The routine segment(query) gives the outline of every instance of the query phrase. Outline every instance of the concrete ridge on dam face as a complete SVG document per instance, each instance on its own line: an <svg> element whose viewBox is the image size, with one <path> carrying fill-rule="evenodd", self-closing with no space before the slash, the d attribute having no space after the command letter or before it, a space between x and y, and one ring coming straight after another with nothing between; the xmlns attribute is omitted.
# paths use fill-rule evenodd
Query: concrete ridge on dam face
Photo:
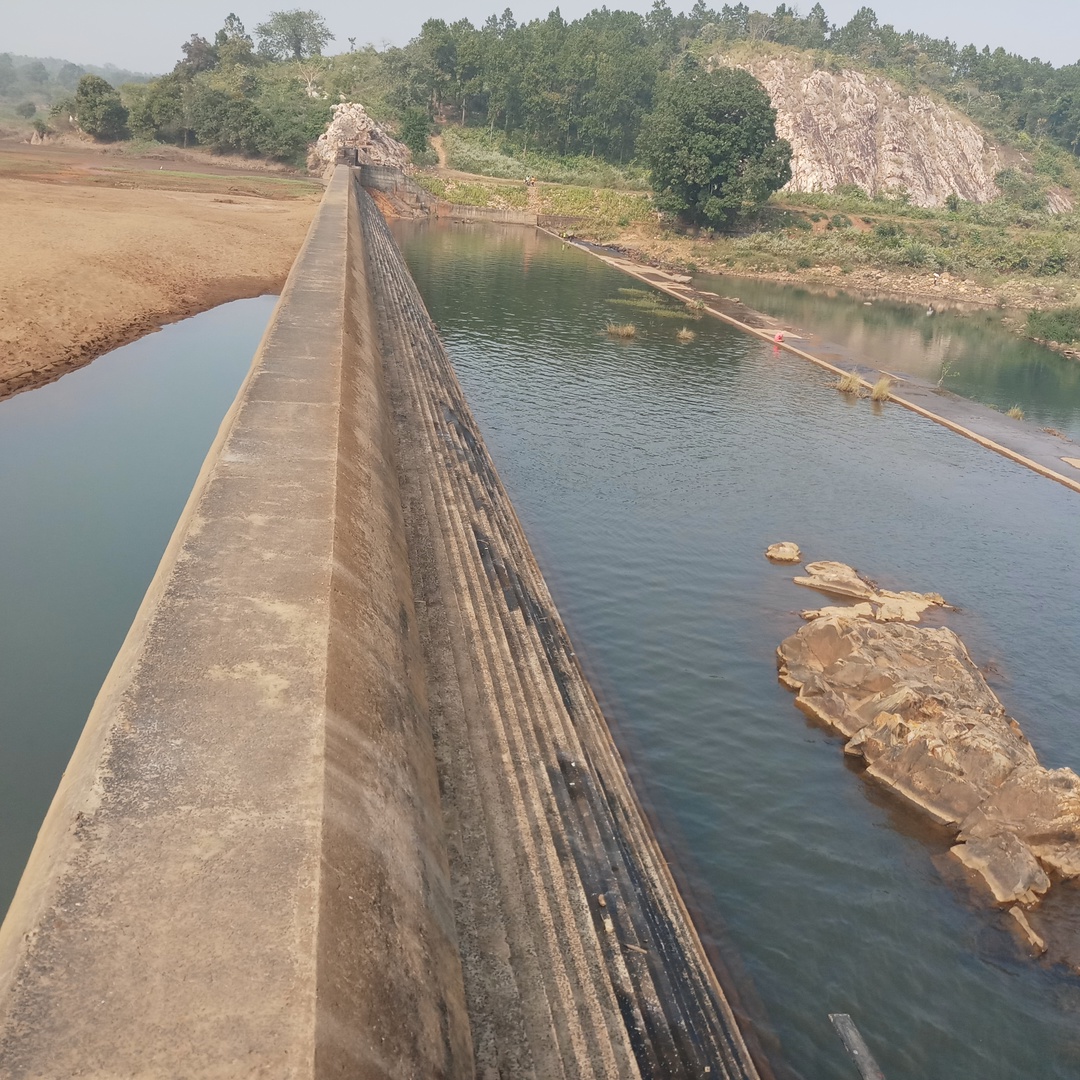
<svg viewBox="0 0 1080 1080"><path fill-rule="evenodd" d="M617 751L437 334L385 224L365 191L357 191L397 436L397 453L447 831L456 917L478 1074L494 1076L757 1076L753 1063L633 792Z"/></svg>
<svg viewBox="0 0 1080 1080"><path fill-rule="evenodd" d="M347 169L338 168L242 390L225 421L127 639L100 693L41 831L0 936L0 1076L20 1077L114 1076L587 1077L759 1075L658 849L423 305L381 218Z"/></svg>

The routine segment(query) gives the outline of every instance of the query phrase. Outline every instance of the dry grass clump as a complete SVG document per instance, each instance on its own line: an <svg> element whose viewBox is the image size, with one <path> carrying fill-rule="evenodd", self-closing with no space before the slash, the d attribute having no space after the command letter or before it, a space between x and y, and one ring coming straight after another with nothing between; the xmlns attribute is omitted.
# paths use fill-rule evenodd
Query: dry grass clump
<svg viewBox="0 0 1080 1080"><path fill-rule="evenodd" d="M1007 416L1015 420L1023 420L1025 416L1024 412L1019 405L1013 405L1006 413Z"/></svg>
<svg viewBox="0 0 1080 1080"><path fill-rule="evenodd" d="M705 308L705 304L704 301L698 298L691 298L686 301L686 307L693 312L703 312Z"/></svg>
<svg viewBox="0 0 1080 1080"><path fill-rule="evenodd" d="M610 322L607 325L606 330L609 336L625 339L632 339L636 337L637 333L636 325L632 323L627 323L621 324Z"/></svg>
<svg viewBox="0 0 1080 1080"><path fill-rule="evenodd" d="M696 338L696 332L684 326L676 332L676 339L680 342L686 343L692 341Z"/></svg>
<svg viewBox="0 0 1080 1080"><path fill-rule="evenodd" d="M889 377L883 376L873 386L870 396L872 401L877 402L888 401L893 384Z"/></svg>
<svg viewBox="0 0 1080 1080"><path fill-rule="evenodd" d="M837 390L845 394L858 395L861 391L862 385L862 381L856 373L852 372L848 372L838 379L836 385Z"/></svg>

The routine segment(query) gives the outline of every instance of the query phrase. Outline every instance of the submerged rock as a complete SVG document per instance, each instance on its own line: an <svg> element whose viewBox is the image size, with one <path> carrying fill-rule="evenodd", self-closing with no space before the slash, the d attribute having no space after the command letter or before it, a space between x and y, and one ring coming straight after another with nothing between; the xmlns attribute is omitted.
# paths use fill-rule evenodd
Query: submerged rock
<svg viewBox="0 0 1080 1080"><path fill-rule="evenodd" d="M947 606L939 593L896 592L880 589L872 582L864 578L850 566L839 562L819 561L806 565L807 576L795 577L795 583L823 592L831 596L868 602L874 605L872 616L879 622L919 622L922 614L931 606ZM813 615L804 612L802 617L810 619Z"/></svg>
<svg viewBox="0 0 1080 1080"><path fill-rule="evenodd" d="M1009 913L1013 918L1019 927L1029 945L1040 955L1048 950L1045 942L1034 930L1022 908L1014 906L1009 909Z"/></svg>
<svg viewBox="0 0 1080 1080"><path fill-rule="evenodd" d="M1050 880L1029 849L1009 833L1001 833L986 839L960 844L951 849L961 862L982 876L991 889L996 900L1002 903L1018 902L1028 905L1034 904L1050 887Z"/></svg>
<svg viewBox="0 0 1080 1080"><path fill-rule="evenodd" d="M795 691L799 710L846 737L845 753L864 759L869 774L958 834L952 854L982 879L998 903L1035 906L1056 880L1080 877L1080 778L1072 769L1044 769L1016 720L1008 715L953 630L884 619L881 612L891 600L917 598L928 606L945 603L938 594L890 593L879 590L842 563L813 563L796 582L859 602L847 607L833 606L801 614L808 622L779 645L777 656L780 683ZM1042 941L1024 917L1021 927L1036 949Z"/></svg>

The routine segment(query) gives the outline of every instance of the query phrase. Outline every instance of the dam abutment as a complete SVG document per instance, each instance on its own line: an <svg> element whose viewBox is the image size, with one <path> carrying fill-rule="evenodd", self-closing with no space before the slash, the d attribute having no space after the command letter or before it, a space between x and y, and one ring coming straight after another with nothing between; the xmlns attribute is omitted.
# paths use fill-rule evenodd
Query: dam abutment
<svg viewBox="0 0 1080 1080"><path fill-rule="evenodd" d="M241 392L225 421L127 639L103 687L43 827L0 937L0 1072L13 1077L227 1075L390 1077L759 1075L668 870L420 297L387 230L353 170L337 169Z"/></svg>

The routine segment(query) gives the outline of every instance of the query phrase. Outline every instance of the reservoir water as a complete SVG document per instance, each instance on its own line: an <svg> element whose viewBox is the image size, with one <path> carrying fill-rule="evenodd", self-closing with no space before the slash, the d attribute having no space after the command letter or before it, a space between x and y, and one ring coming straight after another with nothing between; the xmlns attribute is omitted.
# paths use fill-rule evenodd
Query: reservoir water
<svg viewBox="0 0 1080 1080"><path fill-rule="evenodd" d="M723 940L745 970L792 1070L808 1080L855 1077L826 1014L850 1012L890 1080L1072 1078L1080 1074L1080 978L1026 957L1008 931L1005 918L969 888L948 851L948 838L846 764L839 739L808 723L776 680L774 648L801 624L794 612L817 601L761 556L768 542L795 539L809 559L847 560L888 587L939 591L962 610L948 617L1049 766L1080 766L1074 657L1080 637L1080 497L901 409L845 400L823 372L715 321L697 321L693 343L676 342L680 320L650 316L618 304L633 281L579 252L528 231L398 224L397 234L566 621L664 834L694 887L703 927ZM603 328L630 315L639 327L637 341L614 341ZM987 329L987 350L1014 340Z"/></svg>
<svg viewBox="0 0 1080 1080"><path fill-rule="evenodd" d="M810 288L739 277L702 275L695 278L695 286L740 299L745 305L798 326L871 366L926 382L958 395L1005 411L1019 404L1027 421L1040 427L1051 427L1080 442L1080 362L1003 328L1003 311L967 305L941 305L928 314L928 305L878 297L867 306L862 297L836 289Z"/></svg>
<svg viewBox="0 0 1080 1080"><path fill-rule="evenodd" d="M6 911L44 814L103 680L135 614L222 419L246 373L277 298L268 296L227 304L169 327L113 352L47 386L0 402L0 912Z"/></svg>
<svg viewBox="0 0 1080 1080"><path fill-rule="evenodd" d="M808 557L848 560L887 586L940 591L963 610L948 617L1048 765L1080 765L1074 657L1080 634L1079 497L904 411L841 398L821 371L714 321L694 322L695 341L676 343L679 320L649 316L615 303L634 282L581 253L527 231L400 225L399 237L572 634L670 848L690 880L701 924L742 965L793 1073L808 1080L855 1077L826 1013L851 1012L889 1078L1062 1079L1080 1074L1080 978L1025 957L999 915L968 890L948 853L946 837L845 764L839 740L806 722L775 678L774 648L816 599L760 554L773 540L797 539ZM59 777L159 559L215 432L247 369L274 301L264 298L226 306L155 334L53 384L0 403L0 910L5 909ZM877 304L866 310L882 343L902 339L913 367L918 336L899 314L892 330ZM603 325L633 317L642 334L630 344L608 339ZM991 358L1015 339L989 326L982 347ZM802 300L806 327L835 333L814 320L816 304ZM1061 408L1046 421L1065 430L1069 415Z"/></svg>

